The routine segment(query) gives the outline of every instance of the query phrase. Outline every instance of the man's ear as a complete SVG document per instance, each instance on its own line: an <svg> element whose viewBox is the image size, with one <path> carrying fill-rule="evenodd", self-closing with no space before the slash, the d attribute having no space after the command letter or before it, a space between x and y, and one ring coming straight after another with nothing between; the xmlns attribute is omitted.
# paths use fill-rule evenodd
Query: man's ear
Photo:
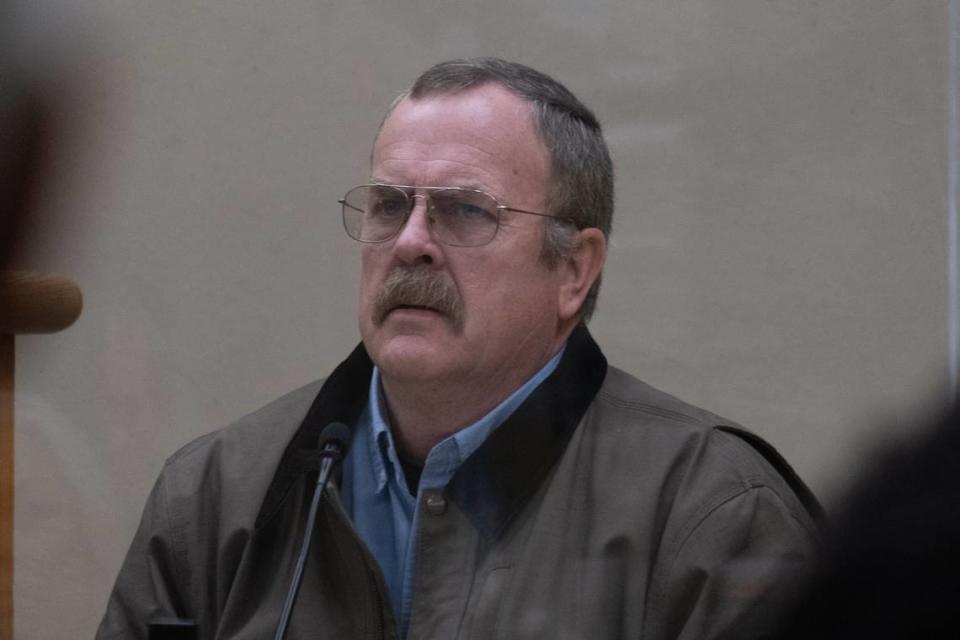
<svg viewBox="0 0 960 640"><path fill-rule="evenodd" d="M605 262L607 245L606 238L600 229L590 227L578 231L574 250L571 255L562 261L558 267L561 271L561 281L558 293L558 310L561 321L567 321L577 316L588 293L602 271Z"/></svg>

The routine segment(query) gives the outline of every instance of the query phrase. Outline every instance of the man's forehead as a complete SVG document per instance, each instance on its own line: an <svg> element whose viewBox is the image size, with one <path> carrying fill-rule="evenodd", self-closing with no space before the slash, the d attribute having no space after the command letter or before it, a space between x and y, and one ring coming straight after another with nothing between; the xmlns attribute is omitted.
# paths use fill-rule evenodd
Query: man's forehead
<svg viewBox="0 0 960 640"><path fill-rule="evenodd" d="M534 124L530 103L498 85L490 83L454 93L433 94L416 98L406 98L398 103L386 119L375 143L372 155L372 171L375 175L384 163L396 164L414 160L425 162L448 160L447 168L457 173L455 162L462 160L466 166L464 173L469 174L470 165L500 172L513 166L514 172L541 174L549 169L549 157Z"/></svg>
<svg viewBox="0 0 960 640"><path fill-rule="evenodd" d="M457 132L466 137L472 135L489 137L499 132L509 132L513 137L524 132L538 138L534 122L532 105L503 87L493 83L486 84L455 92L433 93L415 98L407 96L394 105L382 124L375 141L374 151L385 133L395 128L398 120L408 126L422 127L441 133L451 127L456 127Z"/></svg>
<svg viewBox="0 0 960 640"><path fill-rule="evenodd" d="M449 108L451 104L471 103L481 114L483 110L489 110L501 116L508 115L514 115L520 118L530 118L532 103L500 84L492 81L455 91L437 91L417 96L407 95L395 105L392 111L397 111L402 107L406 109L421 107Z"/></svg>

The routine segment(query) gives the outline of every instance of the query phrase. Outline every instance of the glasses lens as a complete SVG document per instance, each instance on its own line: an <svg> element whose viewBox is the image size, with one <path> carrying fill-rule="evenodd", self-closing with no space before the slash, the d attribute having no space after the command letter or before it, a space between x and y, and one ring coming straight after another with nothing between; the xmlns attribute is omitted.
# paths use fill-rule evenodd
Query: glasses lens
<svg viewBox="0 0 960 640"><path fill-rule="evenodd" d="M364 185L352 189L347 193L342 202L343 221L346 232L351 237L362 242L381 242L394 236L402 226L410 209L410 199L404 191L393 187L382 185Z"/></svg>
<svg viewBox="0 0 960 640"><path fill-rule="evenodd" d="M433 223L432 230L436 239L445 244L464 247L478 246L491 241L496 233L498 225L498 203L490 196L482 192L457 189L441 189L430 194L433 212Z"/></svg>

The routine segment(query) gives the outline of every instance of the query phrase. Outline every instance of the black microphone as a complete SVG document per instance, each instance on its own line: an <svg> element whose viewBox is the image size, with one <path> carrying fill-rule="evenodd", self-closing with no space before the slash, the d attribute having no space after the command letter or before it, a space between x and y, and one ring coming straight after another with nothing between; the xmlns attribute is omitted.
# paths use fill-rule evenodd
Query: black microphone
<svg viewBox="0 0 960 640"><path fill-rule="evenodd" d="M329 458L336 462L341 461L347 450L351 436L351 430L344 424L340 422L332 422L323 429L318 440L318 447L320 451L321 458L325 459Z"/></svg>
<svg viewBox="0 0 960 640"><path fill-rule="evenodd" d="M351 432L347 426L339 422L334 422L327 425L322 431L319 438L320 469L305 528L302 543L295 566L294 572L274 638L274 640L283 640L297 595L299 590L322 495L334 466L343 459L349 443Z"/></svg>

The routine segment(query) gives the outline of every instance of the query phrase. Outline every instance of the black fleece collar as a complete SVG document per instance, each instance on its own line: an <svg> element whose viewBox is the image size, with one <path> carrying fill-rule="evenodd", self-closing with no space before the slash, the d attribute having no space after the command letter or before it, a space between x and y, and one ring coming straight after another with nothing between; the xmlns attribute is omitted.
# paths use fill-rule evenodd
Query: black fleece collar
<svg viewBox="0 0 960 640"><path fill-rule="evenodd" d="M601 386L606 374L606 359L585 327L579 326L571 334L563 356L555 371L527 399L458 469L448 487L449 495L463 510L482 534L489 539L497 537L536 489L561 455L571 435ZM322 429L332 422L340 422L354 428L366 403L373 364L361 343L335 370L324 384L301 425L287 447L261 506L256 523L258 529L277 514L294 483L304 480L305 473L314 467L319 435Z"/></svg>

